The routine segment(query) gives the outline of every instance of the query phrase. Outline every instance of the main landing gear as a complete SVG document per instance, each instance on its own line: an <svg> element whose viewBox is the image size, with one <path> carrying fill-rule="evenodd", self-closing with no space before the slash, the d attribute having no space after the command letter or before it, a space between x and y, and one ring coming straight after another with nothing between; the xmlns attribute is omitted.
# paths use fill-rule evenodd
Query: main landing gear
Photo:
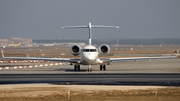
<svg viewBox="0 0 180 101"><path fill-rule="evenodd" d="M80 65L76 65L78 64L74 65L74 71L78 70L79 72L80 70Z"/></svg>
<svg viewBox="0 0 180 101"><path fill-rule="evenodd" d="M106 68L106 65L100 65L100 69L101 71L104 70L105 72Z"/></svg>
<svg viewBox="0 0 180 101"><path fill-rule="evenodd" d="M74 71L80 71L80 65L76 64L75 66L74 64ZM88 72L92 72L91 64L90 66L89 64L88 71Z"/></svg>
<svg viewBox="0 0 180 101"><path fill-rule="evenodd" d="M80 71L80 65L76 64L75 66L74 64L74 71ZM100 69L101 71L104 70L105 72L106 68L106 65L100 65ZM92 72L92 69L90 64L88 67L88 72Z"/></svg>

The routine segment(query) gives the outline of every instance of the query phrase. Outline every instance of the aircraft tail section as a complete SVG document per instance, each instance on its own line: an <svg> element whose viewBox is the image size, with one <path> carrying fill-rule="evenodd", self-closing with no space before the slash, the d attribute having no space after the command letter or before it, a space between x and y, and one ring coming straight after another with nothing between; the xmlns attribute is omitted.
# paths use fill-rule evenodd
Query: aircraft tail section
<svg viewBox="0 0 180 101"><path fill-rule="evenodd" d="M88 25L76 26L65 26L61 28L88 28L89 30L89 45L93 44L91 43L92 35L92 28L119 28L119 26L108 26L96 25L92 25L90 22Z"/></svg>

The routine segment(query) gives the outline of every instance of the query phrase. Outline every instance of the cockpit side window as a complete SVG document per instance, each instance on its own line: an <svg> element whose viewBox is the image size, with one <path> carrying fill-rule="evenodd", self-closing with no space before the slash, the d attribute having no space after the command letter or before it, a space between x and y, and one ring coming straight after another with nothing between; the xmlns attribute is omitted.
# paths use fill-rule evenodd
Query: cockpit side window
<svg viewBox="0 0 180 101"><path fill-rule="evenodd" d="M89 52L89 49L83 49L83 52Z"/></svg>
<svg viewBox="0 0 180 101"><path fill-rule="evenodd" d="M96 52L96 49L90 49L90 52Z"/></svg>

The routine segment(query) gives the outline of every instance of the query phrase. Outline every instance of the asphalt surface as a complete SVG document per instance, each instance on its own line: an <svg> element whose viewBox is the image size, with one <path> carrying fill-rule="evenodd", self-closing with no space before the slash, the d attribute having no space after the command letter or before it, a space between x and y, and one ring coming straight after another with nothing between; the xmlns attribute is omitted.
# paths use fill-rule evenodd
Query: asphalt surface
<svg viewBox="0 0 180 101"><path fill-rule="evenodd" d="M89 73L88 71L87 73L87 66L81 66L81 71L73 71L73 66L67 65L43 67L17 69L1 70L0 73L0 84L17 84L36 83L40 83L61 84L82 84L103 85L157 85L176 86L180 86L180 59L165 59L163 60L144 61L140 61L132 62L133 61L127 62L115 63L108 66L106 71L101 71L99 70L99 66L92 66L93 68L93 72Z"/></svg>

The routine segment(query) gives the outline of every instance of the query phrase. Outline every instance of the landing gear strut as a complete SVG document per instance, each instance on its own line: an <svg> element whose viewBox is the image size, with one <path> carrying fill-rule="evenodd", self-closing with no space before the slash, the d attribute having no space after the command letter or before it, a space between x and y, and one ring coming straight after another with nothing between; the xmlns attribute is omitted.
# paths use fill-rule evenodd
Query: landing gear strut
<svg viewBox="0 0 180 101"><path fill-rule="evenodd" d="M105 72L106 69L106 65L100 65L100 70L104 70Z"/></svg>
<svg viewBox="0 0 180 101"><path fill-rule="evenodd" d="M74 71L78 70L79 72L80 70L80 65L76 65L78 64L74 65Z"/></svg>
<svg viewBox="0 0 180 101"><path fill-rule="evenodd" d="M91 64L90 66L89 64L88 71L88 72L92 72Z"/></svg>

